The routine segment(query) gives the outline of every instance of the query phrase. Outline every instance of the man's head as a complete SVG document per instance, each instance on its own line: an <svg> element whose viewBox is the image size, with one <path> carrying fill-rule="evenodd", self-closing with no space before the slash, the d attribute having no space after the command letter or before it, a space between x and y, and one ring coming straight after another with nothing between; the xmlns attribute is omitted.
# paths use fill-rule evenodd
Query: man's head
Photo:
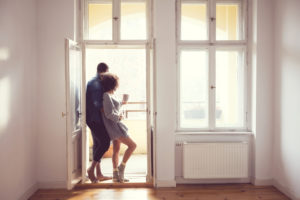
<svg viewBox="0 0 300 200"><path fill-rule="evenodd" d="M108 68L109 69L107 64L105 63L99 63L97 67L97 72L99 75L103 73L108 72Z"/></svg>

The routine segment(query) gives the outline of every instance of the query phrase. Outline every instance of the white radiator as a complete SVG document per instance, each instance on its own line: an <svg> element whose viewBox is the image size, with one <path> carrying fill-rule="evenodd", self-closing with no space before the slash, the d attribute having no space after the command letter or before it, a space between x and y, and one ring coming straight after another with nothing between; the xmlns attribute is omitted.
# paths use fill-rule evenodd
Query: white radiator
<svg viewBox="0 0 300 200"><path fill-rule="evenodd" d="M183 143L183 174L184 178L189 179L205 179L236 178L248 178L248 143L241 143L234 142L230 143Z"/></svg>

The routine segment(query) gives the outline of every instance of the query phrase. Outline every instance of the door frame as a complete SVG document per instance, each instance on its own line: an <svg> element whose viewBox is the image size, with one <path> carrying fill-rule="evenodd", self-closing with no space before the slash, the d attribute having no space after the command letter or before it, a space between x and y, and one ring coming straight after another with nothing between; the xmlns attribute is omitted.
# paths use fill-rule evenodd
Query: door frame
<svg viewBox="0 0 300 200"><path fill-rule="evenodd" d="M84 42L81 44L82 48L82 78L81 76L82 84L82 93L81 97L82 97L81 101L82 105L81 104L82 112L82 118L81 116L82 122L82 183L85 183L87 180L88 179L86 175L87 169L87 167L89 163L89 151L86 151L87 148L89 148L89 135L88 135L86 130L87 126L86 121L86 46Z"/></svg>
<svg viewBox="0 0 300 200"><path fill-rule="evenodd" d="M87 179L85 175L86 173L86 169L89 159L89 153L88 142L89 136L86 131L86 109L85 105L86 99L85 92L86 94L86 49L90 46L98 46L105 49L105 47L116 48L144 48L146 52L146 79L147 113L146 117L147 125L147 170L146 183L152 183L155 188L156 182L156 113L156 82L155 51L155 39L150 43L144 43L126 42L111 44L104 43L96 41L83 41L81 46L82 46L82 97L82 134L82 183L84 184ZM152 94L150 91L152 86ZM153 119L151 124L151 118ZM152 129L152 135L150 134ZM152 146L150 145L152 140ZM152 76L149 74L152 73Z"/></svg>

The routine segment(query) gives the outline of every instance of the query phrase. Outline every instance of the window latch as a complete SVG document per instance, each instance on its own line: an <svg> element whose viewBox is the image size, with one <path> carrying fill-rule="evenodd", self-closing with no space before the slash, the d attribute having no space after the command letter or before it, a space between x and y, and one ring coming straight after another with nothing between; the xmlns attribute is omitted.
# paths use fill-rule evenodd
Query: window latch
<svg viewBox="0 0 300 200"><path fill-rule="evenodd" d="M211 22L212 22L216 20L216 18L212 17L210 18Z"/></svg>
<svg viewBox="0 0 300 200"><path fill-rule="evenodd" d="M211 86L210 88L212 89L215 89L216 87L212 85Z"/></svg>
<svg viewBox="0 0 300 200"><path fill-rule="evenodd" d="M116 17L113 17L114 20L118 20L120 18Z"/></svg>

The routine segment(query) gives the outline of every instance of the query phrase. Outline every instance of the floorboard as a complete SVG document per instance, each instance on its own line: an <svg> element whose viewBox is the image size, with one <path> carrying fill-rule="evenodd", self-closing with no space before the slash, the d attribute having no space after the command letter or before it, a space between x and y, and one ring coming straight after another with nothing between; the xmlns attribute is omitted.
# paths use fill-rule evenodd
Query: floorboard
<svg viewBox="0 0 300 200"><path fill-rule="evenodd" d="M105 200L290 200L275 188L271 186L254 186L250 184L224 184L222 185L179 185L175 188L110 188L76 188L73 190L69 191L61 189L39 190L29 199L31 200L94 200L98 199Z"/></svg>

